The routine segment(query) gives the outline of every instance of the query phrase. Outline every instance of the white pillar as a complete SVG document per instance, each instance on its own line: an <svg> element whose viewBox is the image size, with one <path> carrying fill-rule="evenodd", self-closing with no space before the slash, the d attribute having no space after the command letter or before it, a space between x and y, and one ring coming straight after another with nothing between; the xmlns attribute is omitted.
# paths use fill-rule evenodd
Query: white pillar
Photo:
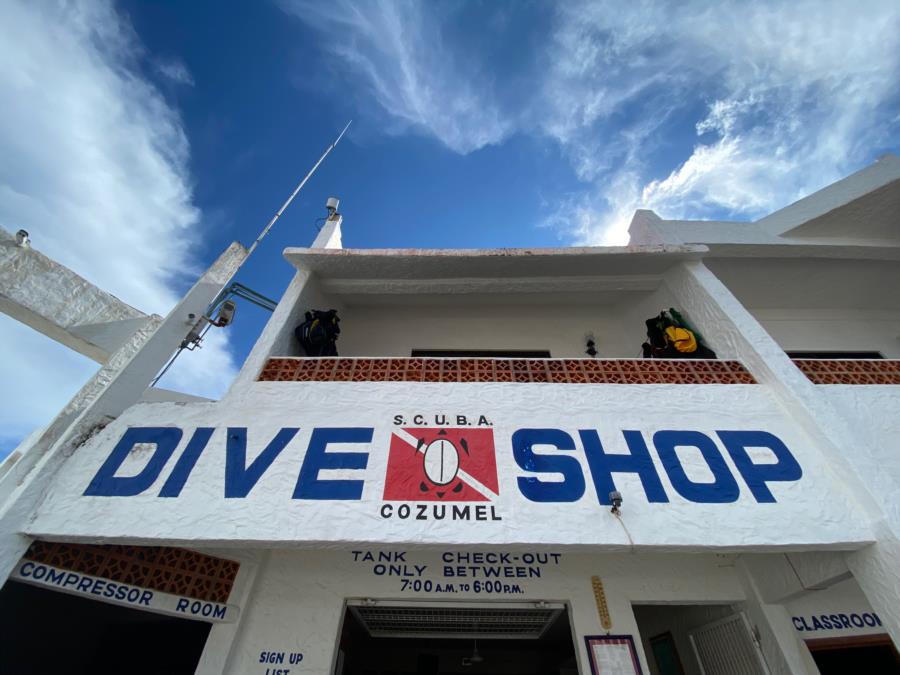
<svg viewBox="0 0 900 675"><path fill-rule="evenodd" d="M846 560L854 577L873 609L878 615L896 647L900 650L900 542L888 527L884 526L877 542L873 545L859 551L847 554Z"/></svg>
<svg viewBox="0 0 900 675"><path fill-rule="evenodd" d="M746 597L745 610L757 637L766 662L772 675L819 675L819 671L807 648L797 633L784 606L765 602L759 588L760 581L751 566L744 559L738 559L737 570Z"/></svg>
<svg viewBox="0 0 900 675"><path fill-rule="evenodd" d="M229 282L247 255L247 249L234 242L211 266L173 309L140 344L140 349L115 355L73 399L0 481L0 582L4 582L30 543L29 538L21 536L25 524L35 511L52 479L68 457L87 439L141 399L150 382L170 358L192 327L225 285Z"/></svg>
<svg viewBox="0 0 900 675"><path fill-rule="evenodd" d="M302 312L321 303L321 295L315 282L310 283L312 274L305 270L297 270L293 278L241 368L225 398L231 398L238 395L254 381L270 357L290 355L292 351L289 347L293 339L292 330L301 320ZM328 219L316 237L311 248L322 249L342 249L341 232L342 216L336 214Z"/></svg>
<svg viewBox="0 0 900 675"><path fill-rule="evenodd" d="M741 360L759 382L767 387L799 427L811 437L823 456L823 463L836 482L850 491L868 518L864 525L874 530L877 543L847 556L847 563L871 605L883 620L885 628L896 644L900 644L900 548L896 532L887 521L877 495L873 495L865 477L879 470L865 451L866 446L875 447L879 441L860 425L852 427L824 395L793 363L778 344L720 280L701 262L687 262L666 275L666 282L693 321L710 340L714 348Z"/></svg>
<svg viewBox="0 0 900 675"><path fill-rule="evenodd" d="M236 557L233 551L202 551L214 556L237 559L240 566L228 599L230 603L241 608L237 621L230 623L213 623L195 671L195 675L220 675L226 671L231 658L232 651L252 609L257 581L264 573L263 571L271 555L270 551L244 550Z"/></svg>

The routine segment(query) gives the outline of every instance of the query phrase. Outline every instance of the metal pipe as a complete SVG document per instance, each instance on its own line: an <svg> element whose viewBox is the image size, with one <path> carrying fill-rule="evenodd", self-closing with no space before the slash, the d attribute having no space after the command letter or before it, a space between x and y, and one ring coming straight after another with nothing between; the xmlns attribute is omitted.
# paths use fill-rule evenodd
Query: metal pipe
<svg viewBox="0 0 900 675"><path fill-rule="evenodd" d="M335 141L327 148L319 159L299 184L287 200L276 213L251 246L248 251L247 258L252 253L293 200L308 180L314 173L325 158L338 143L341 139L352 122L352 119L340 133Z"/></svg>

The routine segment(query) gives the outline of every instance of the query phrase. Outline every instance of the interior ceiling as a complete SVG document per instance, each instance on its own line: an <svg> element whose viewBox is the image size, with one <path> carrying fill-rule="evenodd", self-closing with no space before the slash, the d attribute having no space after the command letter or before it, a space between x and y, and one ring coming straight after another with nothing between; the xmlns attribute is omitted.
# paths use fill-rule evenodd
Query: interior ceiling
<svg viewBox="0 0 900 675"><path fill-rule="evenodd" d="M705 263L747 307L782 309L846 309L885 310L900 309L900 264L893 261L864 260L812 259L708 258Z"/></svg>
<svg viewBox="0 0 900 675"><path fill-rule="evenodd" d="M541 305L595 307L608 307L622 303L630 304L647 295L646 291L616 291L531 293L468 293L446 294L345 294L336 296L347 308L374 306L463 306L474 304L484 306L537 306Z"/></svg>

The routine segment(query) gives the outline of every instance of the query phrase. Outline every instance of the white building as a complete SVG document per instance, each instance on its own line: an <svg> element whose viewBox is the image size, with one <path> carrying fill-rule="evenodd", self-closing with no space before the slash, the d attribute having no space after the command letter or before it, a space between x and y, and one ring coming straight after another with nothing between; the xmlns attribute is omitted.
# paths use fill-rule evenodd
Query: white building
<svg viewBox="0 0 900 675"><path fill-rule="evenodd" d="M147 385L229 281L247 253L239 244L228 250L166 319L146 316L100 293L66 319L35 289L77 285L77 276L8 239L0 263L0 308L103 363L99 373L48 428L33 435L4 465L0 488L3 672L368 673L628 673L675 674L895 672L900 623L900 157L886 156L874 165L755 223L666 221L645 210L634 214L629 247L503 250L350 250L341 248L339 214L329 219L312 248L288 248L283 257L298 270L228 394L216 403L152 389ZM717 360L639 358L647 318L677 308L716 353ZM293 333L307 310L331 308L340 316L339 357L305 358ZM618 514L609 505L613 490L623 497Z"/></svg>

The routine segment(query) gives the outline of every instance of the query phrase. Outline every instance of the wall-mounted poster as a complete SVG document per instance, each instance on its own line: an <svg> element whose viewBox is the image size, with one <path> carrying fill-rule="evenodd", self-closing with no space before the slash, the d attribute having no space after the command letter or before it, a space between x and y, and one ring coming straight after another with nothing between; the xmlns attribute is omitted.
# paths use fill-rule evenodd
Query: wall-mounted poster
<svg viewBox="0 0 900 675"><path fill-rule="evenodd" d="M632 636L628 635L607 635L603 636L584 636L590 661L591 675L642 675L642 671Z"/></svg>

